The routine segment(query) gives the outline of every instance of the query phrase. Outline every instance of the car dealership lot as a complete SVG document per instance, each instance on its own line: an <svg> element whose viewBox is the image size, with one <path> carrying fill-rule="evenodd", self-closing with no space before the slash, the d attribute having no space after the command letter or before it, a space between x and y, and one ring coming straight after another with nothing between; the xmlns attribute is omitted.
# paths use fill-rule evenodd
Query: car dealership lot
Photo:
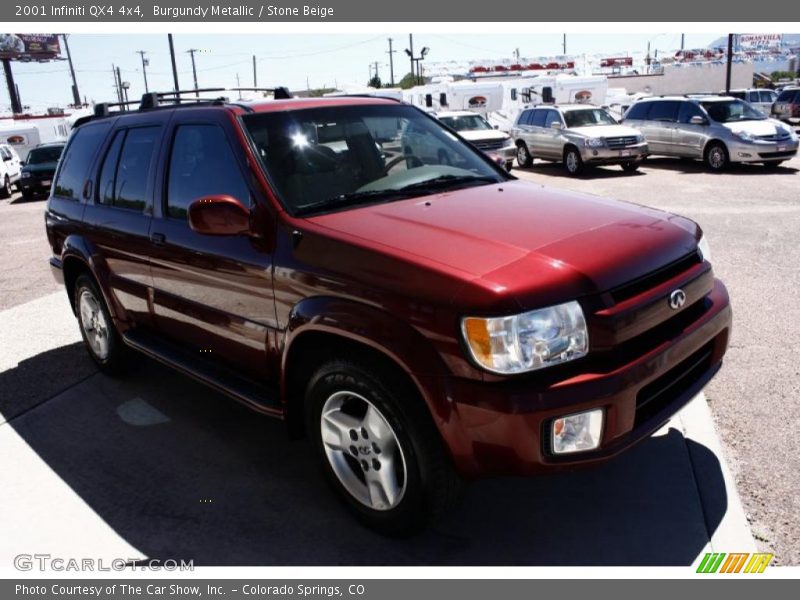
<svg viewBox="0 0 800 600"><path fill-rule="evenodd" d="M82 526L86 551L195 559L206 564L342 563L417 564L687 564L705 548L709 537L725 532L724 519L736 505L722 482L724 472L708 444L685 430L697 419L682 417L661 434L604 468L531 480L490 480L473 487L459 513L418 539L391 544L353 525L324 488L305 444L283 440L279 424L254 415L178 375L145 361L137 377L119 383L97 374L79 344L78 328L48 271L41 202L0 202L2 250L0 311L2 330L14 332L11 344L4 342L0 410L9 422L0 427L3 455L24 457L18 464L3 463L3 471L29 484L1 500L25 513L6 512L0 527L30 530L30 519L47 511L53 498L60 498L60 528L42 532L42 541L76 539L70 527ZM795 366L800 310L793 298L800 279L796 231L800 231L800 159L770 173L759 166L737 167L722 175L707 174L700 163L653 158L634 176L612 166L573 180L561 168L537 161L531 169L513 171L523 179L643 203L696 218L709 235L715 267L730 289L735 316L732 344L725 367L706 391L755 534L783 565L800 563L800 545L794 537L800 506L800 476L793 467L800 445L794 433L799 419L800 370ZM718 545L717 551L748 550ZM585 498L593 498L590 510L585 510Z"/></svg>

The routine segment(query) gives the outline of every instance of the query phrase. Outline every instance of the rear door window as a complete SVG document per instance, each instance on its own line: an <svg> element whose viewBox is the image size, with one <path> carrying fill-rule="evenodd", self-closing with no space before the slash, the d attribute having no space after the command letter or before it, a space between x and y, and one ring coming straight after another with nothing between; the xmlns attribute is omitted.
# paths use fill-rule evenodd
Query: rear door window
<svg viewBox="0 0 800 600"><path fill-rule="evenodd" d="M701 108L692 102L685 102L681 104L678 116L678 122L681 123L686 124L690 123L691 118L695 116L700 116L705 118L705 114Z"/></svg>
<svg viewBox="0 0 800 600"><path fill-rule="evenodd" d="M107 153L102 167L98 188L98 203L143 212L147 202L147 190L151 175L151 164L154 151L160 138L160 127L141 127L117 132Z"/></svg>
<svg viewBox="0 0 800 600"><path fill-rule="evenodd" d="M550 111L542 109L535 109L533 112L533 116L532 120L531 125L537 127L544 127L545 120L547 115L545 114Z"/></svg>
<svg viewBox="0 0 800 600"><path fill-rule="evenodd" d="M657 102L653 102L647 117L650 120L670 122L676 122L681 102L677 101L659 101Z"/></svg>
<svg viewBox="0 0 800 600"><path fill-rule="evenodd" d="M87 178L89 169L99 148L109 131L111 124L107 123L88 124L81 127L73 134L63 156L53 189L53 195L64 198L78 200L82 194Z"/></svg>

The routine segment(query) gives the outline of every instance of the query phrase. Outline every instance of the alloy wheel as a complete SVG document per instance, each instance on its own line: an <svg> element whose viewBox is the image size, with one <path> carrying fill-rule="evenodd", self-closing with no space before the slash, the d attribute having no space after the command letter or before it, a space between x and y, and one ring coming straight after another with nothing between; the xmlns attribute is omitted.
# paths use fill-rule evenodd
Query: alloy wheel
<svg viewBox="0 0 800 600"><path fill-rule="evenodd" d="M109 327L104 313L99 302L90 290L84 288L79 297L79 307L80 324L90 348L97 358L102 361L109 357Z"/></svg>

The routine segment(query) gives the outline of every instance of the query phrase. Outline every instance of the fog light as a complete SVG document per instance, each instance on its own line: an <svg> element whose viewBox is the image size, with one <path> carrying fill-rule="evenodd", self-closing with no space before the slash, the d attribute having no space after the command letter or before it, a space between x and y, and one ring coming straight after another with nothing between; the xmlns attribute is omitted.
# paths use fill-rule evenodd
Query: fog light
<svg viewBox="0 0 800 600"><path fill-rule="evenodd" d="M554 454L565 454L584 451L593 450L599 447L603 426L604 417L602 408L574 414L555 419L552 423L552 450Z"/></svg>

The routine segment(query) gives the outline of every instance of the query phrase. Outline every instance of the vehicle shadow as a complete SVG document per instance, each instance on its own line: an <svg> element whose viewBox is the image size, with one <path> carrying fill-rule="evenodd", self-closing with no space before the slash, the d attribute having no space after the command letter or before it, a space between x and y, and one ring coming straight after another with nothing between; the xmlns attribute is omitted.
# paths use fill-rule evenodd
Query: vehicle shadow
<svg viewBox="0 0 800 600"><path fill-rule="evenodd" d="M712 174L701 160L686 159L667 157L649 157L642 165L646 168L654 168L673 171L685 174L703 173ZM723 175L727 174L734 175L793 175L799 172L797 168L783 164L777 167L768 168L760 164L731 163L726 169L717 175Z"/></svg>
<svg viewBox="0 0 800 600"><path fill-rule="evenodd" d="M719 462L707 448L685 439L677 430L646 440L630 452L601 467L534 478L506 478L481 481L472 485L460 507L425 533L409 539L385 539L355 523L324 484L308 443L287 440L282 423L256 414L185 377L146 359L127 380L115 380L77 365L83 360L94 370L79 343L36 355L0 375L3 414L10 415L8 423L49 467L118 535L149 558L194 560L196 565L689 565L702 550L727 510L727 496ZM54 388L49 375L54 369L82 373L68 390ZM48 527L48 498L25 498L26 503L41 504L42 520L31 527ZM692 474L691 465L703 476L699 485ZM20 387L30 388L20 400Z"/></svg>
<svg viewBox="0 0 800 600"><path fill-rule="evenodd" d="M536 160L531 167L519 167L516 163L512 170L512 174L516 171L520 171L539 174L547 176L560 177L571 179L575 178L580 179L611 179L620 177L625 178L644 176L647 174L641 170L630 173L624 171L617 165L594 166L585 168L581 174L576 177L569 174L561 163L557 162L541 161Z"/></svg>

